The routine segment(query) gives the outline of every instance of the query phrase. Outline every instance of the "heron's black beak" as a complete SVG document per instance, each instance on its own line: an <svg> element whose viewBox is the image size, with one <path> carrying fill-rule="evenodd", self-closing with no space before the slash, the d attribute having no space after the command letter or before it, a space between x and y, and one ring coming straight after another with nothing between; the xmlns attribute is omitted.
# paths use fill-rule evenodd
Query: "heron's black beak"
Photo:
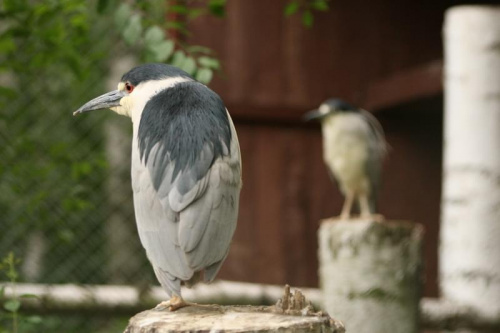
<svg viewBox="0 0 500 333"><path fill-rule="evenodd" d="M120 105L120 100L126 96L126 92L119 90L115 90L102 95L93 99L82 106L72 114L75 116L84 112L88 112L89 111L109 108Z"/></svg>
<svg viewBox="0 0 500 333"><path fill-rule="evenodd" d="M304 121L319 120L320 120L328 114L322 113L317 109L314 110L310 111L305 114L304 115L302 118Z"/></svg>

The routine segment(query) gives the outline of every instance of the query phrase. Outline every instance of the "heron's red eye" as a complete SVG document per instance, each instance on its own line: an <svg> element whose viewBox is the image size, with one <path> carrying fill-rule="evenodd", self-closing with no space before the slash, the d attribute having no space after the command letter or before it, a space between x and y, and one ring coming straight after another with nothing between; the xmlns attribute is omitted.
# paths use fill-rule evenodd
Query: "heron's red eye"
<svg viewBox="0 0 500 333"><path fill-rule="evenodd" d="M135 87L131 84L128 82L125 84L125 88L128 93L131 93L134 89Z"/></svg>

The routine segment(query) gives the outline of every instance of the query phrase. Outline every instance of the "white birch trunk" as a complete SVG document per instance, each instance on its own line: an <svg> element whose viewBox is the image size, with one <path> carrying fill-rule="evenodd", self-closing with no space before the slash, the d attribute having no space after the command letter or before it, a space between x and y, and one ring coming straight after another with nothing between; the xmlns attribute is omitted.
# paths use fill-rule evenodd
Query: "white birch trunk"
<svg viewBox="0 0 500 333"><path fill-rule="evenodd" d="M421 280L421 257L423 230L420 226L406 222L374 222L370 220L339 220L332 219L323 221L319 231L319 248L320 282L325 310L332 315L345 323L347 331L359 333L385 333L390 332L413 333L419 332L419 307Z"/></svg>
<svg viewBox="0 0 500 333"><path fill-rule="evenodd" d="M460 6L447 10L444 29L445 51L445 108L443 186L442 199L440 252L440 285L442 296L456 303L474 307L486 315L500 315L500 7L482 6Z"/></svg>

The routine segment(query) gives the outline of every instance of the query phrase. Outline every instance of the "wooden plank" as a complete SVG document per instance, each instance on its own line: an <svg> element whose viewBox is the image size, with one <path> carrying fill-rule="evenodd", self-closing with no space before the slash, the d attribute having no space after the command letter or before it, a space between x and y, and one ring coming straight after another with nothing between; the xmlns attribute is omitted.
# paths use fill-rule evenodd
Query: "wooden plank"
<svg viewBox="0 0 500 333"><path fill-rule="evenodd" d="M247 106L246 110L256 113L245 113L237 111L239 115L259 119L298 122L301 114L330 97L340 97L360 106L371 107L387 106L386 98L400 94L392 89L387 94L384 87L394 77L424 65L442 57L440 33L443 11L448 5L430 0L425 0L418 2L407 0L389 4L386 0L368 2L359 0L340 0L333 3L330 11L316 14L314 26L309 29L303 27L299 15L284 17L283 12L286 1L255 0L228 2L227 17L221 21L208 16L189 22L192 33L188 42L212 47L223 65L223 74L216 76L211 84L229 106ZM411 89L411 83L391 85L396 89ZM425 81L418 89L427 88L429 83ZM426 18L426 24L420 24L422 16ZM363 22L358 25L351 22Z"/></svg>
<svg viewBox="0 0 500 333"><path fill-rule="evenodd" d="M308 185L305 179L308 168L308 163L305 153L308 150L305 132L297 129L288 129L284 131L285 139L283 147L283 152L282 171L284 176L283 189L283 202L281 207L282 217L281 222L281 227L284 231L285 263L286 274L288 278L286 282L295 285L307 285L310 283L307 269L308 259L308 255L314 247L310 245L310 237L307 212L304 206L307 206L306 197L307 197Z"/></svg>
<svg viewBox="0 0 500 333"><path fill-rule="evenodd" d="M436 60L421 66L398 72L392 76L376 81L369 86L366 102L359 105L366 109L372 111L394 107L402 104L436 96L442 94L442 71L443 65L442 60ZM308 110L316 107L319 105L311 105L309 108L305 107L290 106L266 107L257 107L246 104L246 105L231 104L227 107L231 110L232 115L239 121L248 122L255 122L282 123L291 125L303 122L302 117Z"/></svg>
<svg viewBox="0 0 500 333"><path fill-rule="evenodd" d="M281 131L269 126L255 127L255 155L248 165L251 169L252 177L246 180L254 182L257 190L253 199L254 214L255 220L251 222L256 236L254 246L255 250L254 255L256 261L256 272L259 281L266 283L274 283L278 284L286 282L284 241L284 231L281 226L281 207L283 195L283 185L285 181L283 174L284 166L282 162L283 142L284 137Z"/></svg>
<svg viewBox="0 0 500 333"><path fill-rule="evenodd" d="M367 100L364 106L366 109L374 111L385 108L394 107L401 104L417 100L423 98L433 97L442 93L443 61L439 59L411 69L399 71L393 75L376 81L371 84L368 89Z"/></svg>

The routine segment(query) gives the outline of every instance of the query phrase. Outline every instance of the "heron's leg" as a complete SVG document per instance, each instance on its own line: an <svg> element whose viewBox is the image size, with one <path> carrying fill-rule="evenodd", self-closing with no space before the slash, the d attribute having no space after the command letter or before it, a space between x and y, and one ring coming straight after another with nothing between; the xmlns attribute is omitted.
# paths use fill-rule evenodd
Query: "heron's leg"
<svg viewBox="0 0 500 333"><path fill-rule="evenodd" d="M159 303L155 308L156 309L161 310L166 308L170 311L175 311L183 307L185 307L191 305L190 303L184 301L181 296L173 295L170 300Z"/></svg>
<svg viewBox="0 0 500 333"><path fill-rule="evenodd" d="M385 219L383 215L379 214L375 214L375 212L372 212L370 206L368 196L369 195L363 194L359 196L359 201L361 214L360 214L362 218L368 218L373 220L377 222L383 222Z"/></svg>
<svg viewBox="0 0 500 333"><path fill-rule="evenodd" d="M350 215L354 198L354 193L350 191L349 190L346 194L346 195L343 207L341 213L340 217L343 219L350 219Z"/></svg>
<svg viewBox="0 0 500 333"><path fill-rule="evenodd" d="M368 218L366 217L371 217L373 212L371 212L370 206L369 202L368 197L365 193L363 193L359 195L359 197L360 213L361 217Z"/></svg>

